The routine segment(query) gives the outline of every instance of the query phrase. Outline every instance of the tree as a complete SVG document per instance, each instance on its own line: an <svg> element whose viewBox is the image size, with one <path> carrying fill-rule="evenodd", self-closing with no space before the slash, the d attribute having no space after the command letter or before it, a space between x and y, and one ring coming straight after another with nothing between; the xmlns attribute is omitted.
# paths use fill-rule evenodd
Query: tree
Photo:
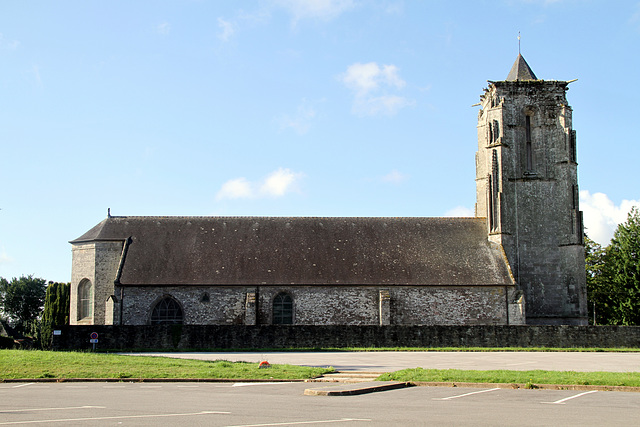
<svg viewBox="0 0 640 427"><path fill-rule="evenodd" d="M614 302L611 315L611 323L626 325L640 325L640 211L635 206L629 213L626 222L618 226L610 245L607 249L605 273L610 281L612 289L611 295Z"/></svg>
<svg viewBox="0 0 640 427"><path fill-rule="evenodd" d="M585 246L586 277L589 317L590 324L608 324L611 317L612 306L613 302L611 298L612 289L606 273L606 249L596 242L592 240L585 234L584 238Z"/></svg>
<svg viewBox="0 0 640 427"><path fill-rule="evenodd" d="M30 276L23 276L18 279L14 278L10 282L5 279L0 280L0 308L11 325L14 326L18 333L34 335L37 331L37 319L42 313L46 284L45 280L28 275Z"/></svg>
<svg viewBox="0 0 640 427"><path fill-rule="evenodd" d="M70 283L65 283L49 282L46 291L43 314L41 324L41 344L44 349L50 349L53 330L55 326L65 325L69 323L70 307Z"/></svg>

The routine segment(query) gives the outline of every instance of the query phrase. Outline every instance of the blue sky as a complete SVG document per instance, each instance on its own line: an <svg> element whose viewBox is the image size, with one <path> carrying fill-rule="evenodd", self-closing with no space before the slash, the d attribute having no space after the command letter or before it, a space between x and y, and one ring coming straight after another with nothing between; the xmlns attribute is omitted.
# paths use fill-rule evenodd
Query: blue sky
<svg viewBox="0 0 640 427"><path fill-rule="evenodd" d="M573 0L415 1L337 0L188 1L30 2L4 1L0 5L0 276L7 278L28 274L54 281L70 281L71 258L69 242L105 218L109 207L114 215L330 216L471 216L475 200L476 104L488 80L504 80L518 54L518 31L522 36L522 53L538 77L547 80L579 80L569 86L568 99L574 110L573 125L577 131L581 205L590 236L607 245L616 224L625 220L631 205L640 205L637 168L640 151L638 140L640 1Z"/></svg>

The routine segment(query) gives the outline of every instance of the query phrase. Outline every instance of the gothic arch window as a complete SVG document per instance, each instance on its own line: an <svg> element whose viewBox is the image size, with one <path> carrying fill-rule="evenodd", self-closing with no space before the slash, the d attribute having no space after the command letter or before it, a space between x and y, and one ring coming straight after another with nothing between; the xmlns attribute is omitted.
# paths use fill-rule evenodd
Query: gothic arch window
<svg viewBox="0 0 640 427"><path fill-rule="evenodd" d="M490 231L497 231L499 220L499 203L498 199L500 190L499 185L499 177L500 171L499 167L497 150L493 149L492 152L492 163L491 174L489 177L489 217Z"/></svg>
<svg viewBox="0 0 640 427"><path fill-rule="evenodd" d="M166 324L183 324L183 312L181 306L175 299L170 296L166 296L157 302L152 311L151 316L151 325Z"/></svg>
<svg viewBox="0 0 640 427"><path fill-rule="evenodd" d="M274 298L273 303L273 324L293 324L293 300L291 296L286 293L280 293Z"/></svg>
<svg viewBox="0 0 640 427"><path fill-rule="evenodd" d="M526 172L533 172L533 150L532 143L531 120L531 116L527 114L525 117L525 125L526 145L525 149L526 157Z"/></svg>
<svg viewBox="0 0 640 427"><path fill-rule="evenodd" d="M500 128L499 123L497 120L493 120L493 141L491 142L496 142L499 140L500 136Z"/></svg>
<svg viewBox="0 0 640 427"><path fill-rule="evenodd" d="M78 287L78 295L77 299L78 303L78 320L92 317L93 313L93 286L90 280L84 278L80 283Z"/></svg>

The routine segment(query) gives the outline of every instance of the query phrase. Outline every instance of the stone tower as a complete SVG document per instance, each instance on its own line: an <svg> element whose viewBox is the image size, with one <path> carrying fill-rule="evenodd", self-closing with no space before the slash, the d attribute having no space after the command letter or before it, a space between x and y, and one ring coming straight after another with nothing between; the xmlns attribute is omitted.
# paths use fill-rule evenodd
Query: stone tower
<svg viewBox="0 0 640 427"><path fill-rule="evenodd" d="M579 209L577 171L576 134L572 127L572 110L566 99L567 81L546 81L538 79L522 56L518 56L505 81L489 82L489 86L481 97L481 109L478 116L478 150L476 154L476 217L487 217L487 229L489 240L502 246L524 299L527 324L560 324L587 325L585 260L584 255L582 213Z"/></svg>

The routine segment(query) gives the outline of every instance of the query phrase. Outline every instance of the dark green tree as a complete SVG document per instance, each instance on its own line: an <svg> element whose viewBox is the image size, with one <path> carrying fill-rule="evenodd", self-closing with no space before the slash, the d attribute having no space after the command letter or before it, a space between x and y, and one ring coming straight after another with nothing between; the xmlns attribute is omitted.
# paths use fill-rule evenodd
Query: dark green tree
<svg viewBox="0 0 640 427"><path fill-rule="evenodd" d="M4 316L15 329L19 333L33 336L37 334L38 330L37 324L38 319L42 312L45 294L46 284L45 280L28 275L17 278L13 278L10 282L4 279L0 280L0 307Z"/></svg>
<svg viewBox="0 0 640 427"><path fill-rule="evenodd" d="M611 296L613 303L610 323L625 325L640 325L640 211L634 207L629 214L626 222L618 226L610 245L607 249L606 258L605 274L610 282L612 287Z"/></svg>
<svg viewBox="0 0 640 427"><path fill-rule="evenodd" d="M70 283L49 282L46 291L43 314L41 324L41 344L42 348L47 349L51 347L52 334L55 327L65 325L69 323L70 301Z"/></svg>
<svg viewBox="0 0 640 427"><path fill-rule="evenodd" d="M608 324L612 314L612 306L614 302L612 298L612 294L613 290L607 274L606 265L606 249L596 242L592 240L585 234L585 248L586 278L588 303L589 319L589 324Z"/></svg>

